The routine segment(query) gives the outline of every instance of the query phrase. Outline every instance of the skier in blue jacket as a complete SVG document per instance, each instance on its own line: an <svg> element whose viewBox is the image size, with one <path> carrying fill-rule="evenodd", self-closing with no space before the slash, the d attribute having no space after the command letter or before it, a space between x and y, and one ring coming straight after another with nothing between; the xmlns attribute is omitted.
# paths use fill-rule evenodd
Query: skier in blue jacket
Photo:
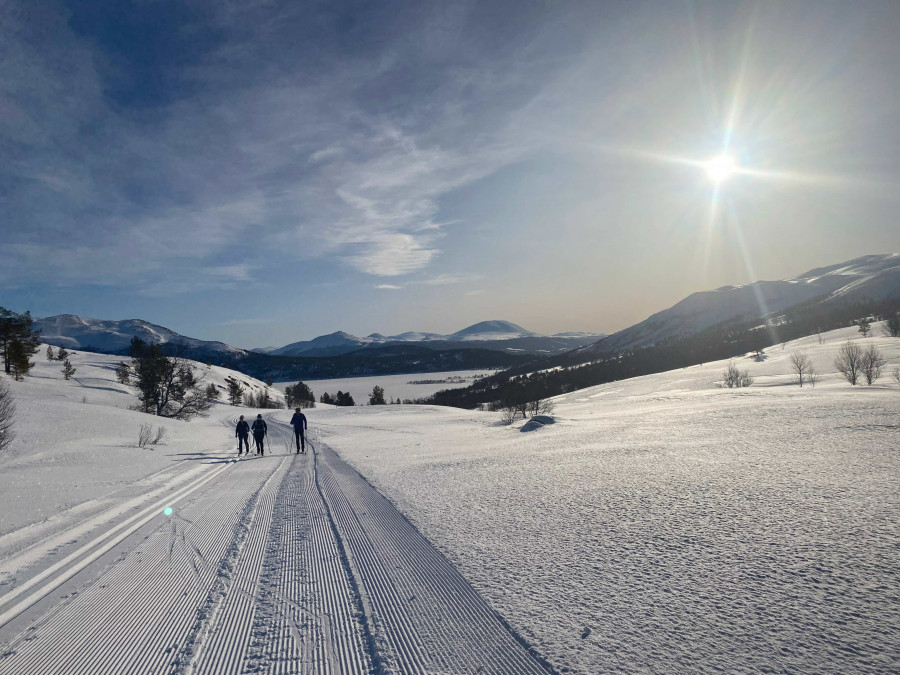
<svg viewBox="0 0 900 675"><path fill-rule="evenodd" d="M290 422L294 429L296 443L297 453L301 454L305 454L305 431L307 427L307 419L299 407L295 409L295 413Z"/></svg>

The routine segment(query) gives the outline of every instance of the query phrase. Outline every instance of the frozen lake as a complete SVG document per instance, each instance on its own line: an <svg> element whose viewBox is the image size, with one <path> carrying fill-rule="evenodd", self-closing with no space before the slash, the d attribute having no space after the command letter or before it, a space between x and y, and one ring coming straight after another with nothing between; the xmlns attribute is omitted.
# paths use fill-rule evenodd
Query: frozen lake
<svg viewBox="0 0 900 675"><path fill-rule="evenodd" d="M325 391L334 396L338 391L349 392L358 406L367 404L369 395L375 385L385 388L385 399L395 398L415 400L430 396L441 390L468 386L477 378L488 376L497 372L492 370L468 370L394 375L382 375L352 378L342 378L323 380L307 380L303 381L314 391L317 401ZM285 387L297 382L275 382L274 387L284 392Z"/></svg>

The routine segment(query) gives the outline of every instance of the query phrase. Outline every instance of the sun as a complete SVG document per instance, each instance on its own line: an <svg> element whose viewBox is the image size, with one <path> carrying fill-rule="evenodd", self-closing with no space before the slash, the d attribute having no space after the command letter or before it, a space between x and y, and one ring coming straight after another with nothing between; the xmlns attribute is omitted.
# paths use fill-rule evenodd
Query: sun
<svg viewBox="0 0 900 675"><path fill-rule="evenodd" d="M733 157L726 155L721 155L707 161L704 165L708 178L716 183L721 183L733 175L737 168L737 162Z"/></svg>

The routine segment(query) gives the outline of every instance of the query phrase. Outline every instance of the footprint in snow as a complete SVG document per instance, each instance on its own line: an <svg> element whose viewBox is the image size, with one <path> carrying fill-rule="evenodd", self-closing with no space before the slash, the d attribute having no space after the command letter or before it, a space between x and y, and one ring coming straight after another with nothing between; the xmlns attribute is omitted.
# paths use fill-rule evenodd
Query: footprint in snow
<svg viewBox="0 0 900 675"><path fill-rule="evenodd" d="M591 628L589 627L585 627L585 628L581 634L581 639L585 639L589 637L591 633Z"/></svg>

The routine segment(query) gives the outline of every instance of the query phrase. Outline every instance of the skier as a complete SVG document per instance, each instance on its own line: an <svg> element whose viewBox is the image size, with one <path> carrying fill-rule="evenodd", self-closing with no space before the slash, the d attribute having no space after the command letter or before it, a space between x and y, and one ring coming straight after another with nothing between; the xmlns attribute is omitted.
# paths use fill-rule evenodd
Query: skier
<svg viewBox="0 0 900 675"><path fill-rule="evenodd" d="M264 455L264 449L263 440L267 435L267 427L266 422L262 419L262 415L258 414L257 418L254 422L251 428L252 430L257 452L260 455Z"/></svg>
<svg viewBox="0 0 900 675"><path fill-rule="evenodd" d="M238 455L241 456L243 448L246 446L246 454L249 454L249 439L250 427L242 414L237 425L235 435L239 440L239 450Z"/></svg>
<svg viewBox="0 0 900 675"><path fill-rule="evenodd" d="M304 432L307 427L307 419L299 407L295 409L295 413L289 423L294 427L296 442L297 453L301 454L305 454L305 437Z"/></svg>

